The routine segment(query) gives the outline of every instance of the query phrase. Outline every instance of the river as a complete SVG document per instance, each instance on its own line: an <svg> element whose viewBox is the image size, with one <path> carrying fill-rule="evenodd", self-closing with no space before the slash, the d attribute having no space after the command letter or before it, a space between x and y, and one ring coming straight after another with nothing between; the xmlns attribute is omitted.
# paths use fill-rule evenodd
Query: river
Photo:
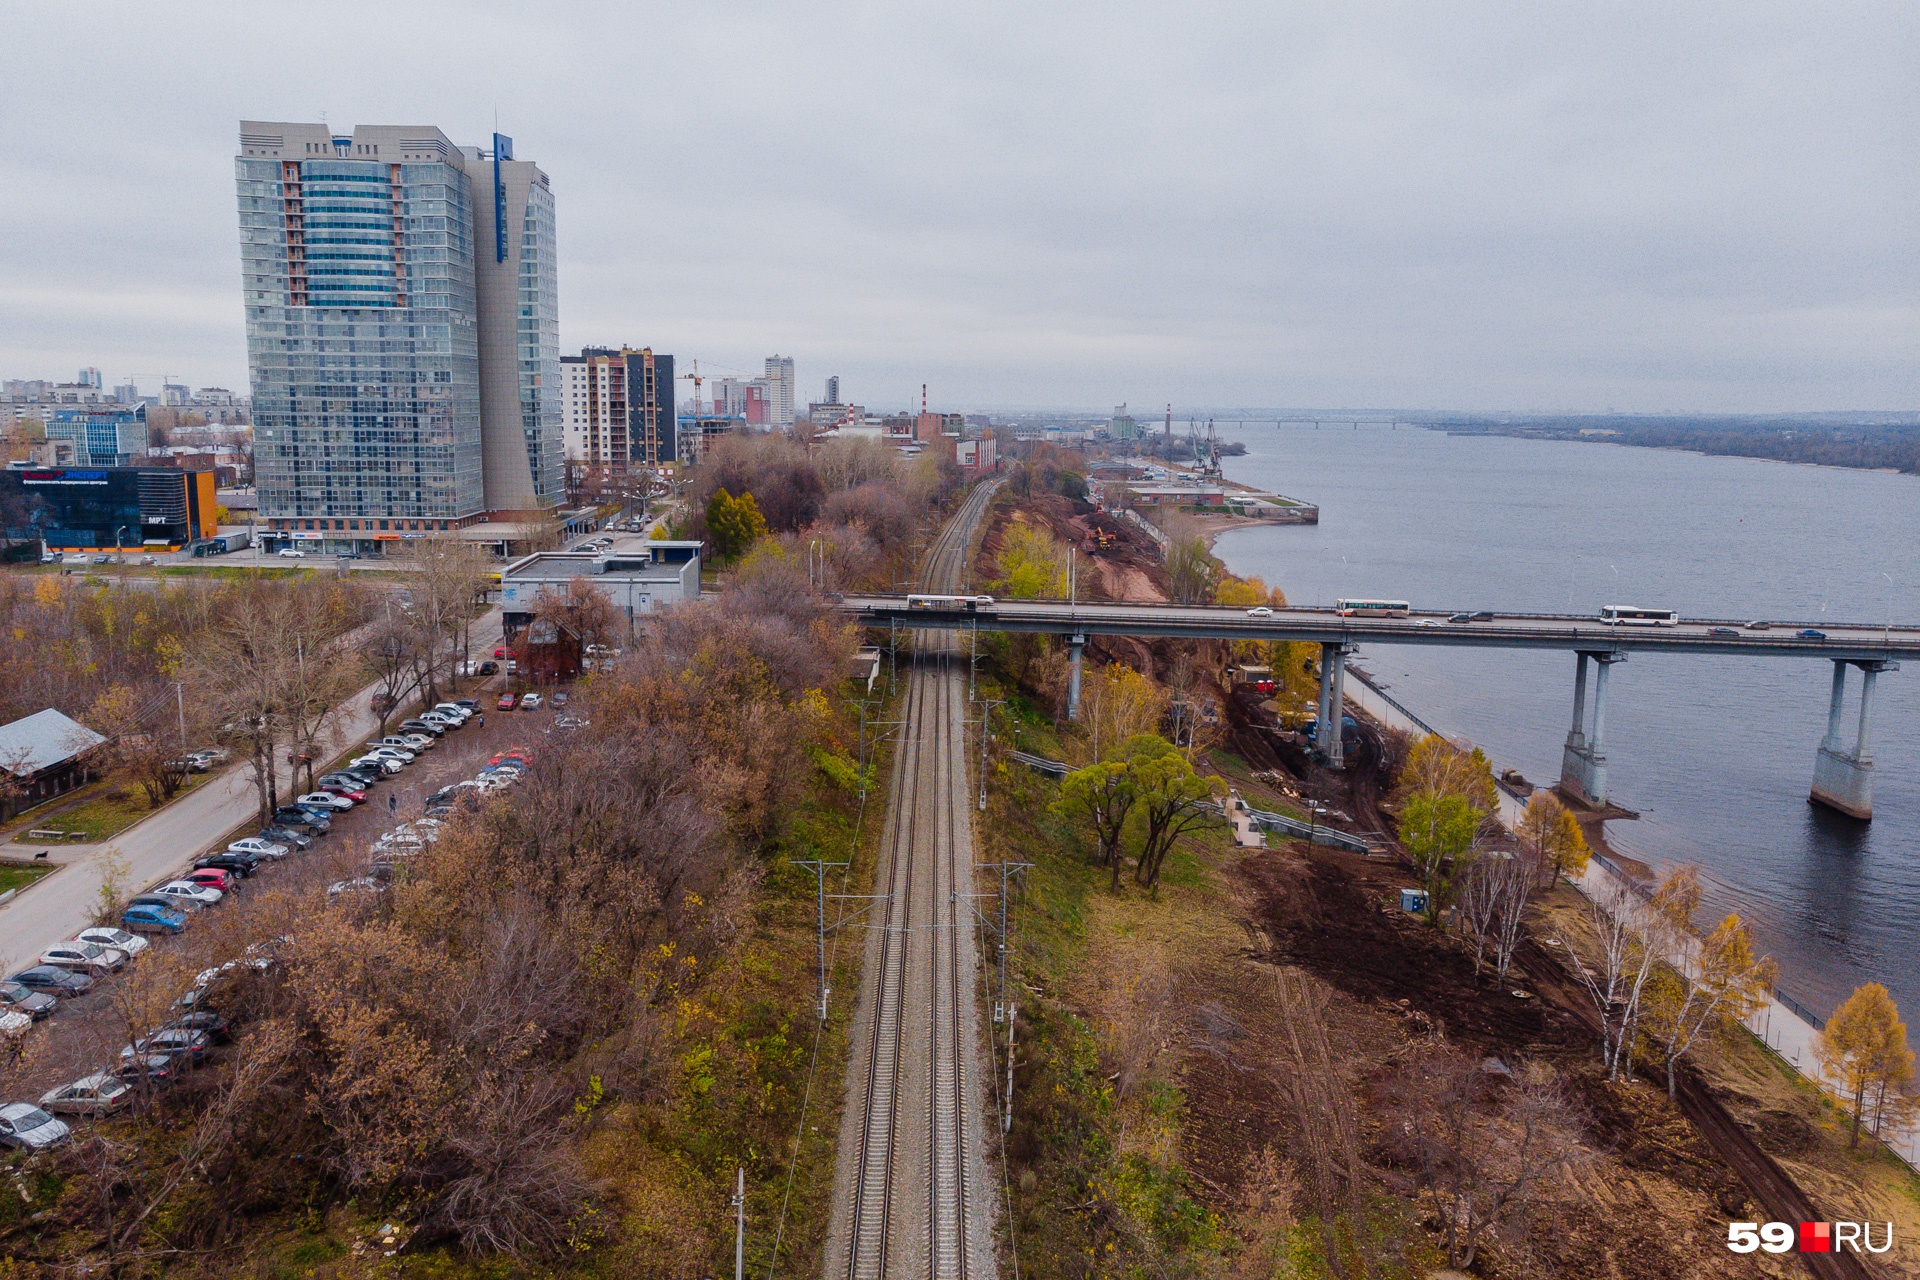
<svg viewBox="0 0 1920 1280"><path fill-rule="evenodd" d="M1235 574L1259 574L1299 605L1329 605L1337 595L1404 598L1421 608L1596 612L1606 602L1673 608L1693 617L1920 622L1920 478L1610 445L1446 434L1416 427L1247 424L1223 433L1246 442L1247 455L1225 460L1229 478L1320 505L1319 526L1239 528L1220 536L1215 552ZM1831 666L1808 660L1634 655L1611 672L1607 726L1611 797L1642 817L1607 824L1613 845L1660 868L1689 861L1701 868L1709 912L1738 911L1781 967L1780 988L1824 1015L1862 981L1884 982L1911 1021L1920 1017L1920 668L1881 676L1876 690L1872 750L1876 765L1873 823L1859 824L1807 803L1816 746L1824 733ZM1514 766L1535 782L1555 781L1572 713L1573 655L1524 651L1371 646L1356 661L1431 724L1484 746L1498 768ZM1845 740L1851 745L1860 675L1850 670Z"/></svg>

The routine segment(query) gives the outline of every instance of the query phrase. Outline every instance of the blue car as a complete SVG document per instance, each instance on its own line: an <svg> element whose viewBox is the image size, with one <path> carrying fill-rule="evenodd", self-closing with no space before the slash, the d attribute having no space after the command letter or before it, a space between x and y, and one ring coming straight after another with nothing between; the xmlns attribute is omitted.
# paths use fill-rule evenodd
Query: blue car
<svg viewBox="0 0 1920 1280"><path fill-rule="evenodd" d="M1827 639L1826 633L1816 629L1809 628L1800 630L1797 634L1798 638L1806 640L1823 641Z"/></svg>
<svg viewBox="0 0 1920 1280"><path fill-rule="evenodd" d="M130 933L150 933L172 935L182 932L186 926L187 918L183 912L149 904L131 905L122 915L121 926Z"/></svg>

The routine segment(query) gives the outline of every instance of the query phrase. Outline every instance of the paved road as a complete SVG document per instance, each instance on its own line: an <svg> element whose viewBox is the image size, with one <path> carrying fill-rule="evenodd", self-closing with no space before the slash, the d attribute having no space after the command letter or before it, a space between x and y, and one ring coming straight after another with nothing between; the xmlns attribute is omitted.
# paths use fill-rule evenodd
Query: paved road
<svg viewBox="0 0 1920 1280"><path fill-rule="evenodd" d="M1003 600L974 608L913 609L902 595L846 596L840 609L875 626L893 623L921 628L1184 637L1199 639L1272 640L1604 651L1635 651L1807 657L1868 661L1920 657L1920 627L1840 623L1775 622L1766 630L1749 630L1744 620L1689 619L1676 626L1606 626L1596 618L1561 615L1497 615L1487 622L1452 623L1448 611L1416 612L1405 618L1338 617L1331 609L1286 608L1258 618L1239 608L1130 603ZM1807 627L1824 633L1825 639L1801 638L1797 633Z"/></svg>
<svg viewBox="0 0 1920 1280"><path fill-rule="evenodd" d="M977 996L978 957L971 899L974 872L965 735L966 694L964 664L946 637L921 637L909 672L899 750L893 771L876 891L888 896L874 907L854 1031L824 1274L834 1280L991 1278L997 1273L993 1226L997 1184L986 1156L985 1087L989 1074ZM981 485L945 530L929 555L928 580L938 583L960 582L972 532L992 493Z"/></svg>
<svg viewBox="0 0 1920 1280"><path fill-rule="evenodd" d="M250 767L237 763L179 800L101 844L52 849L52 858L61 862L61 868L0 906L0 975L13 973L32 962L48 945L71 936L90 922L111 853L117 853L128 865L127 885L141 889L174 877L215 840L257 814L257 798ZM378 685L357 692L343 707L338 726L328 741L328 756L367 739L378 723L368 704ZM501 630L497 608L475 620L476 648L493 645ZM0 848L0 856L29 859L47 845L15 844ZM299 794L284 789L288 779L281 775L282 795Z"/></svg>

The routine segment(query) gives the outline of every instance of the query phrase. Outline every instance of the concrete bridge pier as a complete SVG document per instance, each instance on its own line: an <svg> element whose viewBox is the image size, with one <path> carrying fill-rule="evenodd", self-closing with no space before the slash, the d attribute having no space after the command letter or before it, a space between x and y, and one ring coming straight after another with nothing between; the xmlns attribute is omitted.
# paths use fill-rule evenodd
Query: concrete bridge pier
<svg viewBox="0 0 1920 1280"><path fill-rule="evenodd" d="M1605 807L1607 803L1607 763L1604 751L1607 675L1612 664L1626 660L1626 653L1615 651L1578 651L1573 720L1563 754L1561 789L1595 807ZM1587 689L1589 660L1597 664L1591 709L1591 725L1589 729Z"/></svg>
<svg viewBox="0 0 1920 1280"><path fill-rule="evenodd" d="M1898 669L1898 663L1886 660L1853 662L1834 660L1827 731L1817 751L1810 801L1866 822L1872 819L1873 764L1870 749L1871 712L1877 674ZM1849 751L1841 737L1847 666L1858 666L1863 673L1856 741Z"/></svg>
<svg viewBox="0 0 1920 1280"><path fill-rule="evenodd" d="M1066 719L1077 720L1080 697L1082 674L1082 656L1086 637L1082 634L1073 634L1069 639L1070 654L1069 667L1069 678Z"/></svg>
<svg viewBox="0 0 1920 1280"><path fill-rule="evenodd" d="M1329 768L1341 768L1344 764L1344 749L1341 727L1344 716L1344 680L1347 655L1353 650L1341 641L1321 644L1320 690L1316 731L1314 745Z"/></svg>

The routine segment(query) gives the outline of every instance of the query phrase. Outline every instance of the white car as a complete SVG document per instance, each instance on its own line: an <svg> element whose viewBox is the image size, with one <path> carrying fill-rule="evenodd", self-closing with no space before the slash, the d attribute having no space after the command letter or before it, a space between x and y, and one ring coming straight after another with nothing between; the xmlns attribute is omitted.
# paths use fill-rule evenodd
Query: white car
<svg viewBox="0 0 1920 1280"><path fill-rule="evenodd" d="M154 893L167 897L181 899L203 906L212 906L222 901L225 895L221 890L184 880L177 880L168 882L154 889Z"/></svg>
<svg viewBox="0 0 1920 1280"><path fill-rule="evenodd" d="M307 558L308 554L305 550L290 546L279 549L276 554L280 557L287 558Z"/></svg>
<svg viewBox="0 0 1920 1280"><path fill-rule="evenodd" d="M407 747L400 741L367 744L366 754L373 757L394 759L404 764L410 763L417 758L417 753Z"/></svg>
<svg viewBox="0 0 1920 1280"><path fill-rule="evenodd" d="M406 745L405 749L414 752L416 756L423 753L436 745L436 740L425 734L411 733L402 736Z"/></svg>
<svg viewBox="0 0 1920 1280"><path fill-rule="evenodd" d="M429 714L448 717L462 724L472 717L475 711L455 703L442 703L436 705Z"/></svg>
<svg viewBox="0 0 1920 1280"><path fill-rule="evenodd" d="M462 727L465 723L464 719L439 711L428 711L423 713L420 718L427 723L446 731L450 731Z"/></svg>
<svg viewBox="0 0 1920 1280"><path fill-rule="evenodd" d="M328 792L315 792L296 797L295 804L302 806L310 806L324 809L344 811L352 808L357 803L343 796Z"/></svg>
<svg viewBox="0 0 1920 1280"><path fill-rule="evenodd" d="M136 957L149 947L150 943L147 939L118 928L100 926L81 930L73 941L91 943L97 946L113 948L126 954L130 959Z"/></svg>
<svg viewBox="0 0 1920 1280"><path fill-rule="evenodd" d="M287 845L256 836L243 838L232 842L228 847L228 851L273 859L284 858L292 850Z"/></svg>
<svg viewBox="0 0 1920 1280"><path fill-rule="evenodd" d="M60 1144L70 1136L70 1128L31 1103L17 1102L0 1106L0 1145L22 1148L31 1151L40 1151Z"/></svg>
<svg viewBox="0 0 1920 1280"><path fill-rule="evenodd" d="M74 941L57 944L46 949L39 958L38 963L95 976L116 972L124 968L128 958L126 953L113 948L104 948L89 942Z"/></svg>
<svg viewBox="0 0 1920 1280"><path fill-rule="evenodd" d="M345 894L354 893L378 894L385 891L387 886L379 880L369 877L356 877L331 884L328 888L327 897L330 904Z"/></svg>
<svg viewBox="0 0 1920 1280"><path fill-rule="evenodd" d="M537 692L529 692L522 697L520 704L521 709L534 709L542 705L542 695Z"/></svg>
<svg viewBox="0 0 1920 1280"><path fill-rule="evenodd" d="M1415 621L1414 626L1421 628L1436 628L1442 625L1435 620L1430 618L1422 618Z"/></svg>
<svg viewBox="0 0 1920 1280"><path fill-rule="evenodd" d="M1274 616L1274 610L1267 606L1258 606L1247 610L1247 614L1249 617L1266 619Z"/></svg>

